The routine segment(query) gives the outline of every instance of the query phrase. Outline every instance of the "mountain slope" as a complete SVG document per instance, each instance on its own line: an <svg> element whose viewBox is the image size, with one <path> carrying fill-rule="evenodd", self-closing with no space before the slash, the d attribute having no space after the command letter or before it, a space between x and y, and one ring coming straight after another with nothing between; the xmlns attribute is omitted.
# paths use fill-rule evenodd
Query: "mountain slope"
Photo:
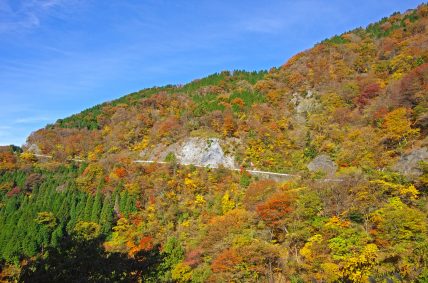
<svg viewBox="0 0 428 283"><path fill-rule="evenodd" d="M245 144L235 152L238 163L246 168L251 161L257 168L288 172L306 168L301 155L309 150L305 144L311 139L311 151L333 154L340 164L359 165L358 157L350 159L346 156L346 146L342 141L358 127L369 127L382 141L389 138L383 123L385 116L393 110L402 107L406 108L406 115L416 127L425 132L427 122L426 107L426 75L427 48L424 12L422 8L402 15L398 14L371 25L366 29L357 29L317 44L314 48L294 56L283 66L268 73L224 72L181 86L171 86L143 90L109 103L105 103L68 118L35 133L29 139L29 144L37 144L44 154L52 154L61 160L67 157L85 158L98 147L98 159L112 152L130 154L145 147L169 144L191 135L205 137L237 137ZM372 156L370 165L378 168L391 164L388 159L396 157L399 151L385 156ZM330 126L318 130L317 125L326 123ZM350 127L346 130L337 130L344 124ZM371 151L381 154L383 149ZM383 144L379 139L375 144Z"/></svg>
<svg viewBox="0 0 428 283"><path fill-rule="evenodd" d="M32 133L22 153L10 147L0 150L0 254L5 266L1 276L29 281L46 280L87 281L114 280L160 282L231 282L240 281L305 282L309 281L354 282L397 280L424 282L428 277L427 195L428 173L427 133L428 117L428 5L422 5L403 14L397 13L365 28L356 29L326 40L294 56L284 65L265 72L226 71L183 85L159 87L143 90L91 108ZM293 174L294 178L280 182L249 174L250 169ZM182 153L185 146L189 152L202 152L188 163ZM199 165L202 159L208 164L217 164L215 169L184 165L179 162ZM82 276L76 279L73 269L66 266L80 266ZM88 257L75 252L93 246ZM135 163L136 160L159 161L167 163ZM116 259L105 270L106 258ZM209 149L215 148L215 159Z"/></svg>

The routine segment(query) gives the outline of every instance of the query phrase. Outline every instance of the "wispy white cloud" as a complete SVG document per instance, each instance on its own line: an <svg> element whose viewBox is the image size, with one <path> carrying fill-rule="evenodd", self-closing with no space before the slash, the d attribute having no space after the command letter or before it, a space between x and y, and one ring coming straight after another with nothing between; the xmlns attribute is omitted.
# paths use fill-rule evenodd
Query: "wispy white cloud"
<svg viewBox="0 0 428 283"><path fill-rule="evenodd" d="M38 27L40 25L42 17L46 15L50 10L57 6L63 5L66 1L66 0L19 0L0 0L0 33L9 32L15 32L24 29L29 29Z"/></svg>
<svg viewBox="0 0 428 283"><path fill-rule="evenodd" d="M43 116L33 116L35 117L31 117L19 118L13 121L14 124L29 124L33 123L46 122L51 120L50 118Z"/></svg>

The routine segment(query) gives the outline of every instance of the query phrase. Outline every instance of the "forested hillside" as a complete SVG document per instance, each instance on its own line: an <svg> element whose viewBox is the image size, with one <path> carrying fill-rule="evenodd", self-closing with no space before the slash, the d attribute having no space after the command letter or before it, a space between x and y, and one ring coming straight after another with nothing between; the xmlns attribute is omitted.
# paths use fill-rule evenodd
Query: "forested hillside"
<svg viewBox="0 0 428 283"><path fill-rule="evenodd" d="M428 282L428 4L402 14L396 13L373 24L334 36L293 57L280 67L258 72L225 71L185 84L145 89L96 106L32 133L23 149L13 146L0 148L0 281L49 282L329 282ZM154 158L155 154L190 138L212 143L213 139L224 141L222 151L232 158L237 170L223 167L209 168L182 164L173 152L158 160L166 163L137 163L133 161ZM292 177L284 181L273 180L267 176L249 174L250 170L290 173Z"/></svg>

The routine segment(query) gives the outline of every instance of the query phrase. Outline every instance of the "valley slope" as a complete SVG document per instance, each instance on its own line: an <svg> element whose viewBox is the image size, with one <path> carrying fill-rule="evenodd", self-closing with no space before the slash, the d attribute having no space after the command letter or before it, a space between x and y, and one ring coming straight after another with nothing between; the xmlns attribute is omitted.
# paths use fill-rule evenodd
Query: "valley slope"
<svg viewBox="0 0 428 283"><path fill-rule="evenodd" d="M421 5L403 14L396 13L375 23L330 38L294 56L281 66L267 71L224 71L186 84L150 88L98 105L32 133L23 149L15 147L0 148L0 240L1 280L41 281L222 282L359 282L393 280L424 282L428 279L428 149L428 5ZM298 177L280 181L249 174L248 169L291 174ZM152 163L135 163L136 160L161 161ZM209 165L216 168L205 168L198 165Z"/></svg>

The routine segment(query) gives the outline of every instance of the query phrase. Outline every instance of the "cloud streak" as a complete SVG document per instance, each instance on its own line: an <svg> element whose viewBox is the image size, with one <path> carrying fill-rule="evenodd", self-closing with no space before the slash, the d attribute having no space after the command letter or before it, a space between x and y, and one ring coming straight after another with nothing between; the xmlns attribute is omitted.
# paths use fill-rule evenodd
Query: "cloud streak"
<svg viewBox="0 0 428 283"><path fill-rule="evenodd" d="M28 1L22 0L0 0L0 33L11 32L16 32L20 30L30 29L38 27L41 23L42 17L46 16L49 11L53 9L57 6L64 5L65 0L32 0Z"/></svg>
<svg viewBox="0 0 428 283"><path fill-rule="evenodd" d="M29 124L42 122L46 122L51 120L50 118L42 116L37 116L33 117L19 118L13 121L14 124Z"/></svg>

